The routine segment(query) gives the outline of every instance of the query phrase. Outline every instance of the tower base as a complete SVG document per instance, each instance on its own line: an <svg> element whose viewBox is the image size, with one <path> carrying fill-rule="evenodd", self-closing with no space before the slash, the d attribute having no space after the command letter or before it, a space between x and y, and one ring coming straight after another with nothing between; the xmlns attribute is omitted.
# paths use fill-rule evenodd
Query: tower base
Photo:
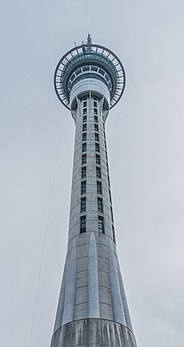
<svg viewBox="0 0 184 347"><path fill-rule="evenodd" d="M126 327L120 324L115 322L102 319L95 319L91 318L87 319L78 320L68 323L56 330L53 335L50 347L137 347L136 343L135 338L132 332Z"/></svg>

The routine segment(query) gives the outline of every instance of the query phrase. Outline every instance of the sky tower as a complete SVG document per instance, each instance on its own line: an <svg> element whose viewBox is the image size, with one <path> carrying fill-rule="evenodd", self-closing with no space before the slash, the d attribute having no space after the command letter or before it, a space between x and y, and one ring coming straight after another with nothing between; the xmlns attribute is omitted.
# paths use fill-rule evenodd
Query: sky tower
<svg viewBox="0 0 184 347"><path fill-rule="evenodd" d="M105 47L93 43L89 34L86 42L73 48L62 57L56 68L54 79L55 89L58 97L64 106L70 110L76 126L74 153L69 229L67 254L56 317L54 331L50 347L101 347L137 347L132 328L130 316L116 251L116 244L107 151L105 131L105 123L110 109L115 106L122 96L125 85L125 73L122 63L114 53Z"/></svg>

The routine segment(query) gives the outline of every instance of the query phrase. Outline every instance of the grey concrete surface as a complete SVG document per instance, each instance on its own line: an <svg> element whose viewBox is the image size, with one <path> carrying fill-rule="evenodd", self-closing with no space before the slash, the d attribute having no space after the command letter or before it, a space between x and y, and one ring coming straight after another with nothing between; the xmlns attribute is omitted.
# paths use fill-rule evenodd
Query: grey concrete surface
<svg viewBox="0 0 184 347"><path fill-rule="evenodd" d="M136 347L136 343L135 338L132 332L126 327L120 324L111 321L99 319L85 319L81 320L78 320L67 324L57 330L53 336L51 344L51 347L100 347Z"/></svg>

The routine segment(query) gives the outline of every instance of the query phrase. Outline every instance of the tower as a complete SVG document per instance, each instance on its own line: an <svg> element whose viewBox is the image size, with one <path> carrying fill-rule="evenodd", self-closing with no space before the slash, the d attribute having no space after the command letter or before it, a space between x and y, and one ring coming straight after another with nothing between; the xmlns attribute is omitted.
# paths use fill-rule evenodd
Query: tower
<svg viewBox="0 0 184 347"><path fill-rule="evenodd" d="M116 251L116 246L107 151L105 131L105 124L109 111L119 100L123 93L125 85L125 73L121 62L113 52L102 46L93 43L89 34L86 43L75 47L65 54L58 63L55 73L54 80L56 93L63 105L70 110L76 126L73 169L68 244L66 260L56 316L54 331L50 347L98 347L102 346L117 347L137 347L133 331Z"/></svg>

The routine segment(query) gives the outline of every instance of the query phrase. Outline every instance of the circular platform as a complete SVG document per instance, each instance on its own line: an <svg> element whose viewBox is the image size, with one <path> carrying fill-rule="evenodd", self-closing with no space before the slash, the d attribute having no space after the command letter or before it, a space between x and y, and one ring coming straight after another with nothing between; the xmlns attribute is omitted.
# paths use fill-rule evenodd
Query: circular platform
<svg viewBox="0 0 184 347"><path fill-rule="evenodd" d="M108 88L110 95L110 108L114 107L120 99L124 91L125 85L125 72L122 64L118 57L110 50L102 46L90 43L86 43L75 47L66 53L60 60L56 68L54 76L54 84L56 93L59 99L66 108L70 109L70 93L74 85L80 81L89 78L94 78L103 82Z"/></svg>

